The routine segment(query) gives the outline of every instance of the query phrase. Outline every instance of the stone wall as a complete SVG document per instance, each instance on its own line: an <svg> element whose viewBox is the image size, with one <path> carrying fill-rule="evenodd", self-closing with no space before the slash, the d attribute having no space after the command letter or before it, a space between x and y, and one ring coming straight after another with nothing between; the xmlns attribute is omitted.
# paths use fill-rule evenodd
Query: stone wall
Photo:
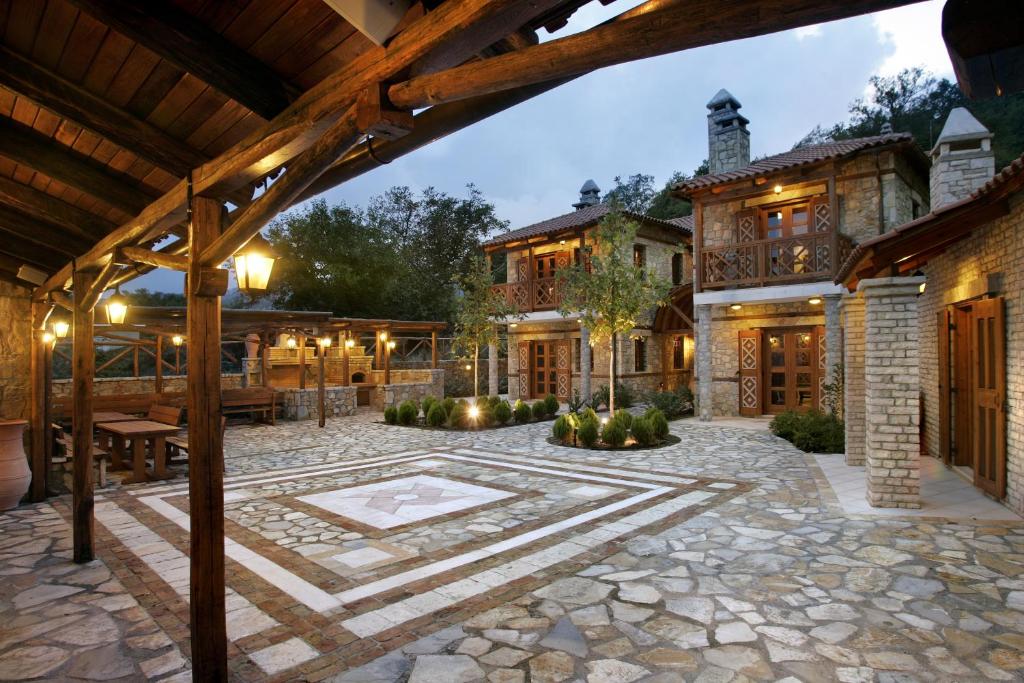
<svg viewBox="0 0 1024 683"><path fill-rule="evenodd" d="M1005 297L1007 390L1005 397L1007 418L1007 494L1005 505L1024 515L1024 240L1024 194L1019 193L1011 199L1009 215L972 232L970 238L950 247L941 255L932 259L925 269L927 289L920 299L919 314L920 325L921 389L924 396L926 445L929 452L936 455L940 452L938 416L938 352L936 314L944 306L978 296L988 287L983 280L992 275L996 286L994 294Z"/></svg>
<svg viewBox="0 0 1024 683"><path fill-rule="evenodd" d="M30 290L15 285L6 281L0 280L0 419L27 419L29 415L30 391L30 347L32 338L31 319Z"/></svg>
<svg viewBox="0 0 1024 683"><path fill-rule="evenodd" d="M150 375L136 378L95 378L94 383L94 395L146 394L155 392L155 378ZM187 388L187 375L182 375L163 376L163 391L169 393L184 393ZM52 395L56 398L71 396L72 379L59 379L52 382ZM222 389L233 389L241 387L241 373L229 373L221 375Z"/></svg>
<svg viewBox="0 0 1024 683"><path fill-rule="evenodd" d="M318 392L315 387L305 389L285 389L278 392L279 396L283 402L285 418L293 420L319 420L319 409ZM325 388L325 405L326 417L337 417L354 415L356 411L357 391L356 386L334 386Z"/></svg>
<svg viewBox="0 0 1024 683"><path fill-rule="evenodd" d="M991 146L991 137L973 141L977 149L954 150L948 142L940 143L939 153L933 156L933 165L930 176L931 206L937 208L965 198L988 182L995 173L995 161Z"/></svg>
<svg viewBox="0 0 1024 683"><path fill-rule="evenodd" d="M370 399L370 404L374 409L382 411L388 407L396 406L406 400L412 399L420 401L428 396L436 398L444 398L444 370L412 370L392 371L392 380L398 380L389 385L380 384L371 390Z"/></svg>

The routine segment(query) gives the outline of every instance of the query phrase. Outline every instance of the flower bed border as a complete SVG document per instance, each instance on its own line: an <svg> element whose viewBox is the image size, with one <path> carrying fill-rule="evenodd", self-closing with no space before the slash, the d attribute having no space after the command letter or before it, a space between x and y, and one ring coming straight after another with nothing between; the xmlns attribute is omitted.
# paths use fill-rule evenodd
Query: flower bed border
<svg viewBox="0 0 1024 683"><path fill-rule="evenodd" d="M467 428L455 428L444 426L440 426L436 427L425 424L425 418L417 418L417 422L413 424L403 424L399 423L389 424L382 420L376 421L373 423L393 427L399 427L412 428L429 431L455 432L459 433L466 432L476 432L489 431L507 428L520 427L555 421L560 416L556 414L552 416L524 423L519 423L512 421L505 424Z"/></svg>
<svg viewBox="0 0 1024 683"><path fill-rule="evenodd" d="M549 444L567 448L591 451L629 451L652 450L681 443L681 438L670 433L661 443L647 446L642 446L637 444L633 444L628 446L615 447L600 445L589 447L582 445L574 445L551 436L546 439Z"/></svg>

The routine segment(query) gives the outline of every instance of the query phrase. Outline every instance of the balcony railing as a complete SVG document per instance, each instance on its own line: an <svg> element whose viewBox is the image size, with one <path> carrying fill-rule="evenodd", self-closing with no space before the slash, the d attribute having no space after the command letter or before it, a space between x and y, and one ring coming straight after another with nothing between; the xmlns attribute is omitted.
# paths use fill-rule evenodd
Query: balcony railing
<svg viewBox="0 0 1024 683"><path fill-rule="evenodd" d="M493 290L502 294L508 303L521 313L552 310L556 309L559 304L557 277L547 277L495 285L491 286Z"/></svg>
<svg viewBox="0 0 1024 683"><path fill-rule="evenodd" d="M786 238L761 240L701 249L701 288L708 289L742 286L761 286L831 278L853 246L852 241L843 234L836 235L831 232L822 232Z"/></svg>

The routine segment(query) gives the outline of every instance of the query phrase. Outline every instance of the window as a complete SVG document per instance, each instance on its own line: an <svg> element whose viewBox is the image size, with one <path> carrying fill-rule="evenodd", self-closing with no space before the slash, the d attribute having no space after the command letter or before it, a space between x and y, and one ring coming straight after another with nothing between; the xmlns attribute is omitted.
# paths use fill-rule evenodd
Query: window
<svg viewBox="0 0 1024 683"><path fill-rule="evenodd" d="M802 203L770 207L763 210L761 214L762 237L766 239L774 239L808 234L810 230L808 204Z"/></svg>
<svg viewBox="0 0 1024 683"><path fill-rule="evenodd" d="M492 280L493 284L503 284L508 282L507 261L508 263L507 255L503 252L490 254L490 261Z"/></svg>
<svg viewBox="0 0 1024 683"><path fill-rule="evenodd" d="M633 261L635 266L641 268L645 268L646 264L646 246L639 244L634 244L633 249Z"/></svg>
<svg viewBox="0 0 1024 683"><path fill-rule="evenodd" d="M541 279L554 277L556 268L556 253L550 253L535 257L535 279Z"/></svg>
<svg viewBox="0 0 1024 683"><path fill-rule="evenodd" d="M683 283L683 264L682 253L676 253L672 255L671 268L672 285L678 285Z"/></svg>
<svg viewBox="0 0 1024 683"><path fill-rule="evenodd" d="M912 200L912 219L916 219L921 217L921 206L919 202L915 200Z"/></svg>
<svg viewBox="0 0 1024 683"><path fill-rule="evenodd" d="M647 347L646 339L641 337L634 340L634 368L635 372L645 372L647 368L646 345Z"/></svg>
<svg viewBox="0 0 1024 683"><path fill-rule="evenodd" d="M684 352L683 337L675 336L672 341L672 370L680 370L684 369Z"/></svg>

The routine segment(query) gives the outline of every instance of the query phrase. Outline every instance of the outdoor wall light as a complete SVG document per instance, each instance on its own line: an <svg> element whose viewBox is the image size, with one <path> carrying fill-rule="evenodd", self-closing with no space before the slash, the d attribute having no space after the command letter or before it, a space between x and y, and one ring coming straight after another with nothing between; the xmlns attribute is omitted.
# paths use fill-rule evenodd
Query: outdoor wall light
<svg viewBox="0 0 1024 683"><path fill-rule="evenodd" d="M781 185L780 184L776 184L773 189L775 194L781 194L783 189Z"/></svg>
<svg viewBox="0 0 1024 683"><path fill-rule="evenodd" d="M734 311L738 311L742 309L742 304L735 303L735 304L730 305L730 309Z"/></svg>
<svg viewBox="0 0 1024 683"><path fill-rule="evenodd" d="M60 317L53 319L52 324L53 333L56 338L61 339L66 338L70 330L70 322L64 318Z"/></svg>
<svg viewBox="0 0 1024 683"><path fill-rule="evenodd" d="M345 341L345 346L350 349L354 347L355 345L355 339L351 338L347 338Z"/></svg>
<svg viewBox="0 0 1024 683"><path fill-rule="evenodd" d="M518 323L510 323L509 326L509 328L513 328L513 329L518 327Z"/></svg>
<svg viewBox="0 0 1024 683"><path fill-rule="evenodd" d="M51 344L55 342L55 337L53 333L47 331L42 333L42 340L44 344Z"/></svg>
<svg viewBox="0 0 1024 683"><path fill-rule="evenodd" d="M180 334L176 334L171 337L172 344L176 347L180 347L184 342L184 338Z"/></svg>
<svg viewBox="0 0 1024 683"><path fill-rule="evenodd" d="M818 305L822 303L822 299L819 297L813 297L808 300L809 305Z"/></svg>
<svg viewBox="0 0 1024 683"><path fill-rule="evenodd" d="M293 349L297 348L297 342L295 338L293 337L289 337L286 342L286 344L289 349Z"/></svg>
<svg viewBox="0 0 1024 683"><path fill-rule="evenodd" d="M396 342L392 340L392 341L387 342L387 346L388 350L393 350L396 346Z"/></svg>
<svg viewBox="0 0 1024 683"><path fill-rule="evenodd" d="M388 337L388 333L385 331L381 331L379 334L379 339L382 341L386 341Z"/></svg>
<svg viewBox="0 0 1024 683"><path fill-rule="evenodd" d="M128 309L128 301L120 292L118 287L113 295L107 298L104 305L107 313L108 323L115 325L119 325L124 324Z"/></svg>
<svg viewBox="0 0 1024 683"><path fill-rule="evenodd" d="M274 253L268 241L258 232L241 250L234 255L234 265L237 283L240 290L248 294L264 292L268 287L270 276L276 261L279 257Z"/></svg>
<svg viewBox="0 0 1024 683"><path fill-rule="evenodd" d="M922 282L919 286L919 294L923 294L926 290L926 286L927 284L926 282Z"/></svg>
<svg viewBox="0 0 1024 683"><path fill-rule="evenodd" d="M330 336L325 336L319 339L319 343L322 348L327 348L331 346L332 340Z"/></svg>

